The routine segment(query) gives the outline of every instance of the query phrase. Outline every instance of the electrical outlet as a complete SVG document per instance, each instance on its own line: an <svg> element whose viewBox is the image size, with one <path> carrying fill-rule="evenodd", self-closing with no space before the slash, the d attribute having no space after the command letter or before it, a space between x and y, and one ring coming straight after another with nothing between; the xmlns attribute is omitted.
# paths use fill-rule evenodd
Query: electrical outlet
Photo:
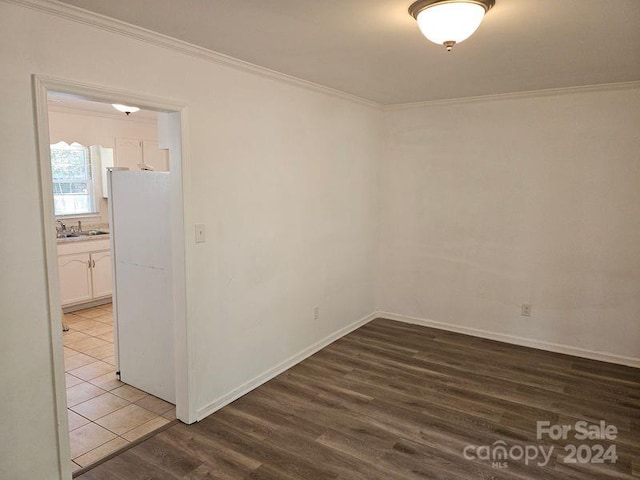
<svg viewBox="0 0 640 480"><path fill-rule="evenodd" d="M313 311L314 321L318 321L320 317L320 315L319 306L314 306Z"/></svg>
<svg viewBox="0 0 640 480"><path fill-rule="evenodd" d="M530 317L532 314L532 305L528 303L523 302L521 306L521 316L523 316Z"/></svg>

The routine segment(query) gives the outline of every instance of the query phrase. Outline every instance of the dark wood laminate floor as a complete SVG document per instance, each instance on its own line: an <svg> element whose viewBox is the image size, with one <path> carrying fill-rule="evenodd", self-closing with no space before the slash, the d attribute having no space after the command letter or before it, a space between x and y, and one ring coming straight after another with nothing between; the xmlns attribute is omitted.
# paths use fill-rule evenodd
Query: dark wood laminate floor
<svg viewBox="0 0 640 480"><path fill-rule="evenodd" d="M79 477L83 480L177 479L188 480L213 479L357 480L434 479L640 479L640 370L540 351L378 318L197 424L173 426ZM566 440L536 439L536 421L573 425L578 421L613 423L619 431L615 440L576 441L571 430ZM468 445L483 446L505 445L517 458L519 451L515 446L553 449L551 460L545 466L509 458L505 468L493 468L491 460L465 460L463 452ZM583 445L582 458L599 450L593 445L616 446L617 463L564 463L569 444Z"/></svg>

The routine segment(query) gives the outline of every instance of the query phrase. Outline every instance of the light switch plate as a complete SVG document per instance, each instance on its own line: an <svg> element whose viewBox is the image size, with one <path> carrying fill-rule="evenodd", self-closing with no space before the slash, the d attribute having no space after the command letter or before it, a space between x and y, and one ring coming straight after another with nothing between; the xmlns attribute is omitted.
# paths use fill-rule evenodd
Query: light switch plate
<svg viewBox="0 0 640 480"><path fill-rule="evenodd" d="M206 234L205 225L203 224L196 224L195 227L195 242L198 243L202 243L206 242Z"/></svg>

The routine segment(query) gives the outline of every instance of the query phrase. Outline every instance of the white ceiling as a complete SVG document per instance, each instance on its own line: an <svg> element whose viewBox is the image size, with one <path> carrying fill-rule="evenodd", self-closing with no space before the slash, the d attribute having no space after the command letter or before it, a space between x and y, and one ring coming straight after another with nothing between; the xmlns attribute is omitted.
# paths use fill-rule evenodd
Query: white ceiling
<svg viewBox="0 0 640 480"><path fill-rule="evenodd" d="M407 11L410 0L62 0L69 3L265 67L384 104L393 104L573 86L640 80L640 0L498 0L476 33L450 53L426 40Z"/></svg>
<svg viewBox="0 0 640 480"><path fill-rule="evenodd" d="M112 116L124 119L151 121L157 121L157 112L146 110L140 110L127 116L123 113L116 110L110 103L106 103L88 100L76 95L56 92L48 92L48 105L53 108L71 109L77 111L95 113Z"/></svg>

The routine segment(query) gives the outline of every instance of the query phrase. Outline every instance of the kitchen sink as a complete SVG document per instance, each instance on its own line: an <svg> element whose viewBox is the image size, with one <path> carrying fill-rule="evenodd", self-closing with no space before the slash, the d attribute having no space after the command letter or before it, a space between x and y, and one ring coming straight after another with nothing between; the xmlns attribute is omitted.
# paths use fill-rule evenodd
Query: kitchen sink
<svg viewBox="0 0 640 480"><path fill-rule="evenodd" d="M73 232L69 232L65 231L57 233L57 238L72 238L86 236L91 236L106 235L110 233L108 231L96 230L87 230L89 231Z"/></svg>

